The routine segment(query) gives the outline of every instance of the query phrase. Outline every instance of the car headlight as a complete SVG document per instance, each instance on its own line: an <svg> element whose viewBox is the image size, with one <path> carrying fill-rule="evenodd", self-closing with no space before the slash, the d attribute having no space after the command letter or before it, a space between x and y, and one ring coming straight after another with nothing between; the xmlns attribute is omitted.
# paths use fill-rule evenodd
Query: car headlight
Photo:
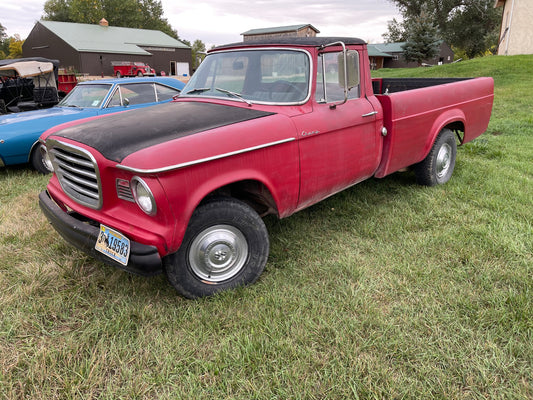
<svg viewBox="0 0 533 400"><path fill-rule="evenodd" d="M50 156L46 147L44 144L41 144L39 148L40 153L41 153L43 164L48 170L49 172L53 172L53 166L51 161Z"/></svg>
<svg viewBox="0 0 533 400"><path fill-rule="evenodd" d="M146 214L151 215L155 215L157 211L156 203L153 195L148 185L142 179L138 177L134 177L131 182L132 190L133 195L136 203Z"/></svg>

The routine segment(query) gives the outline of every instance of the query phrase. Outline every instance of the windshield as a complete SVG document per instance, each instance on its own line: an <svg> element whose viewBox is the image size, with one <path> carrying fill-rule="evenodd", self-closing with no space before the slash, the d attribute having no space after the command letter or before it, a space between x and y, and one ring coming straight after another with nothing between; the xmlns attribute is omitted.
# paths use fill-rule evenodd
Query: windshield
<svg viewBox="0 0 533 400"><path fill-rule="evenodd" d="M182 92L182 96L198 96L221 97L246 102L285 104L296 104L304 102L308 98L310 69L309 56L304 51L273 49L266 50L245 50L224 52L209 54L202 63Z"/></svg>
<svg viewBox="0 0 533 400"><path fill-rule="evenodd" d="M111 86L110 84L91 84L87 85L76 85L73 89L57 106L70 107L81 107L96 108L101 107L104 100Z"/></svg>

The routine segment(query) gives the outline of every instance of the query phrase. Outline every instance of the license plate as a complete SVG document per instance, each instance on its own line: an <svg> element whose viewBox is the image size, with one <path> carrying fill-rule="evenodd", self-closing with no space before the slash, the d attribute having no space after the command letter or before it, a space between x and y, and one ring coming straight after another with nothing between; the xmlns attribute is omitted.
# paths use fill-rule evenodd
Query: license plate
<svg viewBox="0 0 533 400"><path fill-rule="evenodd" d="M112 229L104 225L100 225L100 230L98 238L95 245L95 249L123 265L127 265L130 252L130 240L119 232Z"/></svg>

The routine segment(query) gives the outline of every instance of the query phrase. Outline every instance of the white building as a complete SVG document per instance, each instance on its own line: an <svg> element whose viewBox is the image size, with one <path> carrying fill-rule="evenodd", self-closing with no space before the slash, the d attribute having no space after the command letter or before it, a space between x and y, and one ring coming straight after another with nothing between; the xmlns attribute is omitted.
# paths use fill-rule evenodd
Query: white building
<svg viewBox="0 0 533 400"><path fill-rule="evenodd" d="M499 55L533 54L533 23L533 0L496 0L495 7L503 7L502 21L500 35L498 51Z"/></svg>

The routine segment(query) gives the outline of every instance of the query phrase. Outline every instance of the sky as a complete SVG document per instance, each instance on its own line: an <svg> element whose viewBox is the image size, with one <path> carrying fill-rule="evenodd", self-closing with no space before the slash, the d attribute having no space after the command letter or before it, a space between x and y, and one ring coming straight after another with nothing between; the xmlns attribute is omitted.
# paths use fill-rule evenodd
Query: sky
<svg viewBox="0 0 533 400"><path fill-rule="evenodd" d="M319 36L341 36L358 37L370 43L383 42L382 34L387 31L387 22L394 18L401 20L398 10L390 0L236 0L196 0L192 1L162 0L164 15L173 28L177 30L180 38L193 42L198 38L209 48L215 45L241 41L243 32L253 29L304 24L311 24L320 31ZM42 17L45 0L27 0L9 1L3 0L0 22L5 28L8 36L19 34L22 39L26 38L35 24Z"/></svg>

